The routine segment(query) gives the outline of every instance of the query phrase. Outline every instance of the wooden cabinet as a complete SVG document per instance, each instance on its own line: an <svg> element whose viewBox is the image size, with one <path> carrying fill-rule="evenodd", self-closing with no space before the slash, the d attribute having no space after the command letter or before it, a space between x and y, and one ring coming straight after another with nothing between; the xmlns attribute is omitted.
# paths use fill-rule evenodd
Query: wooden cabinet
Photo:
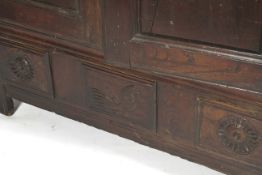
<svg viewBox="0 0 262 175"><path fill-rule="evenodd" d="M0 104L0 112L9 115L13 112L12 97L17 99L66 116L161 150L171 153L229 174L246 175L258 175L262 173L261 155L262 151L262 65L261 46L262 0L134 0L53 0L1 0L0 5Z"/></svg>

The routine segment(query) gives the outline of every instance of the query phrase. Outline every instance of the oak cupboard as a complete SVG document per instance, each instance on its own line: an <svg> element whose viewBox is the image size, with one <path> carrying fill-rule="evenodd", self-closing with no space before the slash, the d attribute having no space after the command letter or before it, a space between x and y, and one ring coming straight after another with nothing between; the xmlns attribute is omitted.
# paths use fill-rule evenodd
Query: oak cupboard
<svg viewBox="0 0 262 175"><path fill-rule="evenodd" d="M141 143L207 166L225 173L235 175L262 175L262 148L261 144L262 124L262 57L261 53L262 23L262 0L110 0L0 0L0 112L6 115L12 115L14 111L13 98L94 126Z"/></svg>

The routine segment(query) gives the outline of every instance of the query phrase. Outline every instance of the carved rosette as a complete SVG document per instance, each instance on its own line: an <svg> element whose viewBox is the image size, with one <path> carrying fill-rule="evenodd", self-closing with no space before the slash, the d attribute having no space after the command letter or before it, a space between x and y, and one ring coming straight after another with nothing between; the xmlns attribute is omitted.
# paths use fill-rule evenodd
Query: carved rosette
<svg viewBox="0 0 262 175"><path fill-rule="evenodd" d="M34 77L34 71L31 63L27 57L23 56L24 57L18 57L15 59L11 61L9 65L12 72L19 80L29 81L30 80Z"/></svg>
<svg viewBox="0 0 262 175"><path fill-rule="evenodd" d="M243 118L230 116L231 117L227 117L220 122L218 129L218 134L222 142L226 148L236 153L241 155L245 155L249 154L253 151L254 151L257 146L259 142L259 135L255 129L255 128L250 125L247 121L247 120Z"/></svg>

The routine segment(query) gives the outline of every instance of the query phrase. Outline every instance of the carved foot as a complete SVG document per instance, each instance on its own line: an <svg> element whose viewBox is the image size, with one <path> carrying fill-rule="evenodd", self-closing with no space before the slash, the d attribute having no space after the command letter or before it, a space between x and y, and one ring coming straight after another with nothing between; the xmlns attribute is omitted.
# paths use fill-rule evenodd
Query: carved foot
<svg viewBox="0 0 262 175"><path fill-rule="evenodd" d="M6 96L6 94L4 86L0 84L0 113L1 113L7 116L11 116L14 112L15 111L14 104L14 103L11 97Z"/></svg>

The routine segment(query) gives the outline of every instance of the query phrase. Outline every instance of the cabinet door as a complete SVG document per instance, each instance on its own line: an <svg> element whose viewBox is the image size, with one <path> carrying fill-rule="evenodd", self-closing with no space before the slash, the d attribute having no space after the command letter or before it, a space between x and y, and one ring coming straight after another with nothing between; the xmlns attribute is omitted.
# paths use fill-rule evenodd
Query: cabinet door
<svg viewBox="0 0 262 175"><path fill-rule="evenodd" d="M0 0L0 9L1 23L6 25L10 25L24 29L28 31L32 31L50 36L53 38L74 42L80 43L98 50L101 50L102 46L101 42L102 38L101 17L101 4L99 0Z"/></svg>
<svg viewBox="0 0 262 175"><path fill-rule="evenodd" d="M126 2L118 0L105 1L105 55L106 61L117 66L125 67L168 76L188 78L204 82L248 90L262 92L262 71L261 66L262 62L261 49L261 20L262 0L205 0L201 1L195 0L130 0Z"/></svg>
<svg viewBox="0 0 262 175"><path fill-rule="evenodd" d="M256 52L260 52L261 26L261 0L183 0L185 1L177 0L141 0L141 31L145 33L155 34L167 37L175 37L196 42L201 42L219 45L223 47L231 47L234 49L241 49Z"/></svg>

